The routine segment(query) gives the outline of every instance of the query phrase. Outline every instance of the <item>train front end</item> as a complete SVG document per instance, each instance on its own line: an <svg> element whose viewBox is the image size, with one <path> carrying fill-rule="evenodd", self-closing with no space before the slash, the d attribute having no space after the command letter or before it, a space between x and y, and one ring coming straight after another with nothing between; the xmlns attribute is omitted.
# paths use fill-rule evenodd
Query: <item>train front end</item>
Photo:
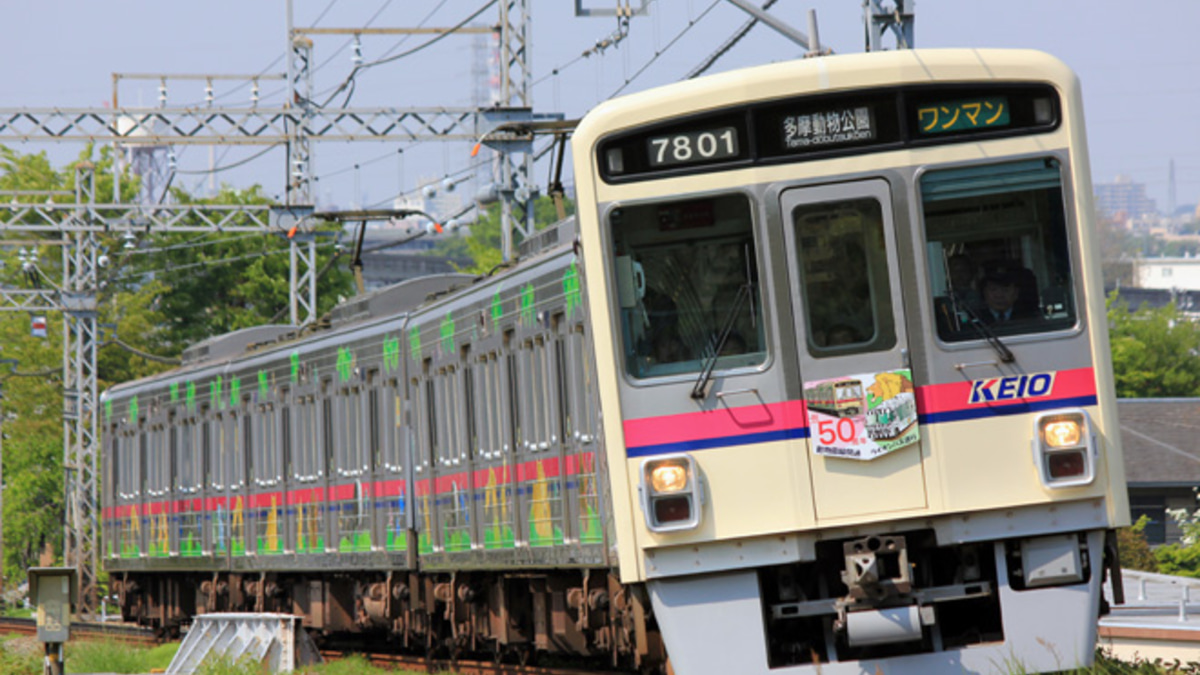
<svg viewBox="0 0 1200 675"><path fill-rule="evenodd" d="M1031 51L948 50L895 52L813 59L724 74L609 101L588 114L573 138L579 214L622 580L646 586L675 673L1037 672L1087 665L1093 657L1109 533L1128 519L1078 81L1058 60Z"/></svg>

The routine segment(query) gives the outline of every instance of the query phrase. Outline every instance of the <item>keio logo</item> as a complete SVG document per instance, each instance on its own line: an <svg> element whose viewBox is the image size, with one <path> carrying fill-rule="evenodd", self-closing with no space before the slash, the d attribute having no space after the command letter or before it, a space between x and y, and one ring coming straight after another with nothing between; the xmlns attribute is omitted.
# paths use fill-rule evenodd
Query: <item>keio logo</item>
<svg viewBox="0 0 1200 675"><path fill-rule="evenodd" d="M968 404L981 404L1011 401L1024 398L1046 397L1052 393L1054 382L1055 372L1019 375L972 381Z"/></svg>

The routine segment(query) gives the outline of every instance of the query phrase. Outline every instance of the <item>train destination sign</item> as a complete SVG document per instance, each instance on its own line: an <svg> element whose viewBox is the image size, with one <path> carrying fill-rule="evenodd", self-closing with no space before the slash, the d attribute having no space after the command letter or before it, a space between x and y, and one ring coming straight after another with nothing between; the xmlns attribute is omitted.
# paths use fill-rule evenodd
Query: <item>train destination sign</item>
<svg viewBox="0 0 1200 675"><path fill-rule="evenodd" d="M917 108L918 128L922 134L933 134L1001 128L1006 127L1010 124L1010 106L1006 97L992 97L946 102Z"/></svg>
<svg viewBox="0 0 1200 675"><path fill-rule="evenodd" d="M967 83L800 96L748 104L679 119L669 119L605 139L597 150L602 177L611 182L682 175L699 171L715 171L776 162L791 162L908 147L922 147L959 142L968 137L992 137L1045 132L1057 127L1061 113L1056 92L1047 85L1034 83L997 84Z"/></svg>
<svg viewBox="0 0 1200 675"><path fill-rule="evenodd" d="M795 150L873 140L877 137L871 109L865 105L857 107L842 107L807 114L789 115L782 118L782 143L788 150Z"/></svg>

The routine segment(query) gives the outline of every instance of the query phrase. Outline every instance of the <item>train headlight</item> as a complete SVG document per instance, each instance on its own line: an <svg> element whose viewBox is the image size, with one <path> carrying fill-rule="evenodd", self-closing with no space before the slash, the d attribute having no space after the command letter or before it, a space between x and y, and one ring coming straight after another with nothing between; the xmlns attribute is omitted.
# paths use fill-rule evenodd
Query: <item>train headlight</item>
<svg viewBox="0 0 1200 675"><path fill-rule="evenodd" d="M678 454L644 460L642 464L642 479L639 487L644 515L649 529L656 532L667 532L695 528L700 522L702 495L695 462L688 454Z"/></svg>
<svg viewBox="0 0 1200 675"><path fill-rule="evenodd" d="M1035 418L1034 449L1034 460L1038 467L1040 477L1044 485L1051 488L1069 487L1089 484L1095 479L1096 445L1089 418L1083 410L1073 410L1042 414Z"/></svg>
<svg viewBox="0 0 1200 675"><path fill-rule="evenodd" d="M1042 426L1042 434L1044 442L1052 448L1060 448L1078 445L1081 437L1081 425L1080 420L1074 418L1046 420Z"/></svg>
<svg viewBox="0 0 1200 675"><path fill-rule="evenodd" d="M651 487L655 493L670 493L679 492L685 489L689 484L688 469L682 462L672 462L668 463L659 463L649 468L649 479Z"/></svg>

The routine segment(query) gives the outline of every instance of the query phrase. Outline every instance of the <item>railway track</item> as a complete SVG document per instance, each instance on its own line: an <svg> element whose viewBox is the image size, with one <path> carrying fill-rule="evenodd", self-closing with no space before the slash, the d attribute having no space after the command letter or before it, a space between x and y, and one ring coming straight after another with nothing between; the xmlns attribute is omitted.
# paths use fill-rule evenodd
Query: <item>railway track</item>
<svg viewBox="0 0 1200 675"><path fill-rule="evenodd" d="M588 669L577 667L549 667L514 664L500 664L484 661L456 660L387 653L373 653L325 649L320 652L326 661L336 661L357 653L375 666L387 669L434 673L456 673L460 675L627 675L619 671ZM114 639L140 646L153 646L161 642L152 631L139 627L121 624L106 624L75 621L71 627L71 639L86 640ZM0 636L12 634L31 637L36 635L36 621L32 618L0 617Z"/></svg>
<svg viewBox="0 0 1200 675"><path fill-rule="evenodd" d="M454 673L458 675L628 675L627 671L601 670L577 666L567 667L548 667L528 665L497 663L482 661L439 659L410 655L374 653L359 653L373 665L388 669L433 673ZM336 661L348 656L352 653L333 650L321 650L322 657L327 661Z"/></svg>
<svg viewBox="0 0 1200 675"><path fill-rule="evenodd" d="M160 641L152 631L139 627L120 624L81 622L76 621L71 624L71 638L86 640L113 639L137 645L150 646L157 645ZM0 635L12 634L36 636L36 621L32 618L0 617Z"/></svg>

